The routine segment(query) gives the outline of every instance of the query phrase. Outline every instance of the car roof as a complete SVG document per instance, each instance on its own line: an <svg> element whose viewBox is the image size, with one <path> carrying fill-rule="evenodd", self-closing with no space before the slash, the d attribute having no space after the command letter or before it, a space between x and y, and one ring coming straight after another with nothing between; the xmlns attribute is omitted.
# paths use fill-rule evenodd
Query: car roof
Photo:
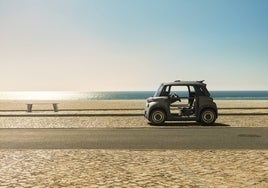
<svg viewBox="0 0 268 188"><path fill-rule="evenodd" d="M167 82L162 84L167 85L195 85L202 86L206 86L206 84L202 82L204 82L204 80L198 81L185 81L177 80L173 82Z"/></svg>

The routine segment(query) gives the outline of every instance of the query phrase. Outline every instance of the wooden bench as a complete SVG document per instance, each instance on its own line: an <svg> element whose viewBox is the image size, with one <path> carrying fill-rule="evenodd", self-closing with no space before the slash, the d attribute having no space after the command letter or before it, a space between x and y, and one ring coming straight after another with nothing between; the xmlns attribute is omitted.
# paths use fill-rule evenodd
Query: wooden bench
<svg viewBox="0 0 268 188"><path fill-rule="evenodd" d="M39 105L48 104L52 104L54 112L58 112L58 103L28 103L26 104L27 106L27 112L32 112L32 110L33 104Z"/></svg>

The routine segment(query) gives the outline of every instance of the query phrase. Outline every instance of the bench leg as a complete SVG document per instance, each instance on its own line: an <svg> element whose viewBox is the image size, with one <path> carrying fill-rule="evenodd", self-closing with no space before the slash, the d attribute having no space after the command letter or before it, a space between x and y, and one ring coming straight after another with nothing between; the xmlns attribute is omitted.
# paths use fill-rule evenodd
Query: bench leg
<svg viewBox="0 0 268 188"><path fill-rule="evenodd" d="M27 112L32 112L32 104L27 104Z"/></svg>
<svg viewBox="0 0 268 188"><path fill-rule="evenodd" d="M54 112L58 112L58 108L57 104L54 103L53 106Z"/></svg>

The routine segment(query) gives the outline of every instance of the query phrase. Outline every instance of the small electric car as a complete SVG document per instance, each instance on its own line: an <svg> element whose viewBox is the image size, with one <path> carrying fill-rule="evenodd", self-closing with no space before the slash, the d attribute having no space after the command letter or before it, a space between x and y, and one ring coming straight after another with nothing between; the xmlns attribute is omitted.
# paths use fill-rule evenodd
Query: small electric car
<svg viewBox="0 0 268 188"><path fill-rule="evenodd" d="M212 125L218 117L218 112L216 103L214 102L207 89L204 80L200 81L183 81L178 80L168 83L162 83L159 88L155 93L153 97L149 97L146 104L145 111L145 117L153 124L159 125L164 123L166 121L196 121L201 123L205 125Z"/></svg>

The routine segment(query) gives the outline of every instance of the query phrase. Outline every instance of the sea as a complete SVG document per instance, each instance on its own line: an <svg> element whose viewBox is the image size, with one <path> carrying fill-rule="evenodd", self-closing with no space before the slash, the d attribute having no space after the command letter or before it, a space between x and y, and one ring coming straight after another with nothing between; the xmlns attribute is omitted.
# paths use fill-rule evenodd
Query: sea
<svg viewBox="0 0 268 188"><path fill-rule="evenodd" d="M154 95L155 91L113 91L91 92L40 92L34 92L0 92L0 100L144 100L149 97ZM216 100L268 100L268 89L263 91L210 91L211 96Z"/></svg>

